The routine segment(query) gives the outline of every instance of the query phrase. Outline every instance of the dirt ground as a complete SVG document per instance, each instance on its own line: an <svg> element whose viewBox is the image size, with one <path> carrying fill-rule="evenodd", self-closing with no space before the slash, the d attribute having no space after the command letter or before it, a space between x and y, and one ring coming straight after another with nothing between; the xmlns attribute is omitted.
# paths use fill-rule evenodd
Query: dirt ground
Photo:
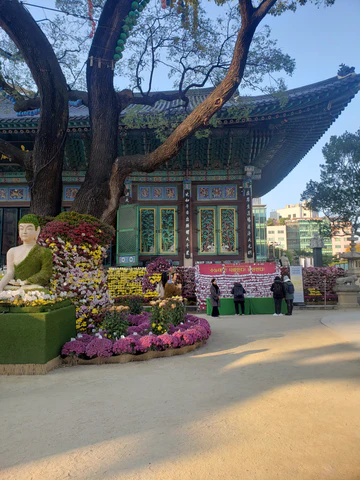
<svg viewBox="0 0 360 480"><path fill-rule="evenodd" d="M84 366L58 369L45 376L0 377L0 480L57 480L70 479L93 480L202 480L213 479L256 480L360 480L360 343L352 341L350 330L340 332L330 327L337 319L344 320L347 314L340 312L333 313L327 327L321 321L327 312L296 312L292 317L252 316L210 319L213 333L206 346L187 355L122 365ZM357 314L353 314L352 321L357 321Z"/></svg>

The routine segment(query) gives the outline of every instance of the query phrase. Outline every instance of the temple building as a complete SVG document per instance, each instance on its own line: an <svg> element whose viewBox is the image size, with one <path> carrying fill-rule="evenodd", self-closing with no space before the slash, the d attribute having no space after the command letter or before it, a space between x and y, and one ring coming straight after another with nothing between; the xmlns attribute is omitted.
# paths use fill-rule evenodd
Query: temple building
<svg viewBox="0 0 360 480"><path fill-rule="evenodd" d="M192 265L196 262L256 262L255 239L252 198L265 195L284 179L321 137L360 89L360 75L350 74L288 91L280 96L234 97L222 107L216 118L216 124L188 139L178 155L151 175L135 171L127 180L126 195L118 211L116 227L117 232L112 263L119 265L143 265L158 256L164 256L179 265ZM7 250L17 242L17 221L30 207L30 193L21 167L10 163L3 157L0 163L0 239L2 263ZM63 176L63 208L69 208L85 176L90 146L90 127L87 106L69 106L70 117L65 153ZM16 145L31 151L40 115L16 116L11 102L0 95L0 137ZM119 156L146 153L155 149L161 143L151 128L131 128L125 125L122 114L119 124ZM137 115L171 114L171 109L177 107L176 112L181 112L180 101L169 102L159 101L154 107L131 105L127 111ZM211 89L200 89L189 92L188 113L205 99ZM266 254L260 250L261 261Z"/></svg>

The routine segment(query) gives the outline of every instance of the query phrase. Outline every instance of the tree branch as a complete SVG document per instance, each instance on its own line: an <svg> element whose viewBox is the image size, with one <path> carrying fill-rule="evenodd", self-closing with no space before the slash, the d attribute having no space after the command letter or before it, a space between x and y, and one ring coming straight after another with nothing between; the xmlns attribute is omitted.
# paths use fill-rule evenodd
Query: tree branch
<svg viewBox="0 0 360 480"><path fill-rule="evenodd" d="M21 52L19 51L14 54L11 53L6 51L2 48L0 46L0 56L1 56L7 59L14 61L19 60L21 57Z"/></svg>
<svg viewBox="0 0 360 480"><path fill-rule="evenodd" d="M22 95L13 87L8 84L3 76L0 71L0 86L6 93L10 95L18 101L19 99L19 101L23 99Z"/></svg>
<svg viewBox="0 0 360 480"><path fill-rule="evenodd" d="M148 155L137 155L118 158L121 163L121 176L125 178L134 171L153 172L160 165L176 156L186 140L202 126L207 124L211 117L222 108L222 107L231 97L238 87L243 76L250 46L257 26L261 20L259 14L255 19L255 11L250 0L239 0L239 5L241 17L241 27L238 33L234 49L233 57L228 71L224 78L221 82L205 100L190 113L186 119L178 126L162 145ZM262 5L264 14L266 13L265 6L269 9L277 0L264 0Z"/></svg>
<svg viewBox="0 0 360 480"><path fill-rule="evenodd" d="M259 22L264 18L269 11L275 4L277 0L263 0L261 3L255 10L254 16L257 20Z"/></svg>
<svg viewBox="0 0 360 480"><path fill-rule="evenodd" d="M29 156L29 152L25 152L6 141L0 138L0 153L1 153L7 157L13 162L20 165L25 166L27 160Z"/></svg>

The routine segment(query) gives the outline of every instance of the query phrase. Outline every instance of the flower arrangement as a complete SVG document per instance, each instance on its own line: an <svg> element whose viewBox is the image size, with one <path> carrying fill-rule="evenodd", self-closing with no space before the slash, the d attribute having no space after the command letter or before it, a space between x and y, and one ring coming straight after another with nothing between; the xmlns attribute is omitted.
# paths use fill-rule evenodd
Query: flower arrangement
<svg viewBox="0 0 360 480"><path fill-rule="evenodd" d="M144 330L143 334L134 333L122 336L117 340L106 338L103 331L99 331L93 336L85 334L79 334L64 345L62 349L62 356L69 356L77 358L89 359L96 357L101 357L106 358L112 355L118 355L127 354L138 355L150 351L162 351L168 348L179 348L199 342L205 342L211 334L210 324L204 319L191 315L186 315L183 322L178 325L169 325L169 332L156 335L152 332ZM128 321L134 326L141 326L146 320L149 324L150 318L148 313L143 313L139 315L128 315Z"/></svg>
<svg viewBox="0 0 360 480"><path fill-rule="evenodd" d="M179 282L182 286L182 296L187 299L191 299L196 300L195 285L195 267L177 267L176 271L177 273L177 278Z"/></svg>
<svg viewBox="0 0 360 480"><path fill-rule="evenodd" d="M126 333L130 325L128 319L129 308L125 306L121 306L119 307L111 307L105 317L101 325L103 330L105 331L104 336L109 339L116 339L116 340Z"/></svg>
<svg viewBox="0 0 360 480"><path fill-rule="evenodd" d="M102 265L107 250L107 246L113 235L113 229L93 217L72 212L63 212L44 226L39 238L39 243L50 248L53 254L54 268L54 274L51 281L51 293L56 294L62 298L70 298L76 307L76 326L79 331L88 331L88 325L101 323L106 313L106 308L110 306L112 302L107 290L107 277L106 272Z"/></svg>
<svg viewBox="0 0 360 480"><path fill-rule="evenodd" d="M153 292L153 296L157 297L157 293L155 292L156 284L160 281L162 272L169 272L172 267L170 262L166 258L158 257L147 265L146 270L148 272L144 274L142 281L142 290L147 296L151 292Z"/></svg>
<svg viewBox="0 0 360 480"><path fill-rule="evenodd" d="M108 268L108 288L109 294L112 299L116 299L123 296L134 295L142 295L142 278L146 272L146 268L136 267L127 268L123 267L117 268Z"/></svg>
<svg viewBox="0 0 360 480"><path fill-rule="evenodd" d="M151 326L154 332L159 335L164 333L168 331L170 325L178 326L184 320L185 316L185 306L183 300L183 298L178 296L179 297L173 297L166 299L154 301L150 302L151 307Z"/></svg>
<svg viewBox="0 0 360 480"><path fill-rule="evenodd" d="M48 293L44 290L43 291L35 290L26 291L21 287L16 290L12 290L2 291L0 294L0 304L11 304L11 306L29 307L38 306L49 306L59 302L63 301L63 298L59 298L57 295L53 295Z"/></svg>

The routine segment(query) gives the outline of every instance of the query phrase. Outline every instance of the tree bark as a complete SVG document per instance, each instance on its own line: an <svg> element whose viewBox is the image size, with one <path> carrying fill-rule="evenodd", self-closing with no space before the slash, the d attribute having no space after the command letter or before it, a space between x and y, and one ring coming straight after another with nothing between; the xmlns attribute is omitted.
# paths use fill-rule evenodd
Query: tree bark
<svg viewBox="0 0 360 480"><path fill-rule="evenodd" d="M64 154L65 140L68 118L67 88L66 81L50 43L27 10L16 0L0 0L0 25L18 47L30 69L39 90L41 111L38 129L30 161L26 166L26 177L29 183L31 195L31 211L36 214L53 216L61 212L62 186L62 170Z"/></svg>
<svg viewBox="0 0 360 480"><path fill-rule="evenodd" d="M91 128L91 154L88 169L83 183L72 205L72 209L80 213L88 213L100 218L110 200L110 187L109 183L113 165L118 153L118 129L119 113L123 108L115 91L113 83L114 72L112 68L113 56L121 31L122 22L131 8L130 3L124 0L107 0L102 12L89 54L89 59L87 65L88 102Z"/></svg>

